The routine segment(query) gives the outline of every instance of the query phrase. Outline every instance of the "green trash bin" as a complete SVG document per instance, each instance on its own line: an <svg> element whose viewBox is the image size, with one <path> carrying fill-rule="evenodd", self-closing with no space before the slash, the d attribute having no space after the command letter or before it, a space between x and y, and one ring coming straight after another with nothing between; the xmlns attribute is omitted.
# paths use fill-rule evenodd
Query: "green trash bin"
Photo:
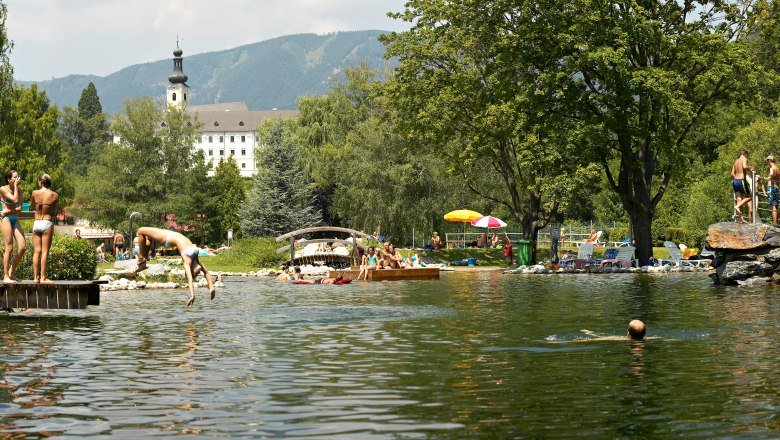
<svg viewBox="0 0 780 440"><path fill-rule="evenodd" d="M517 240L517 250L516 254L517 264L527 266L532 264L531 258L532 254L532 242L529 240Z"/></svg>

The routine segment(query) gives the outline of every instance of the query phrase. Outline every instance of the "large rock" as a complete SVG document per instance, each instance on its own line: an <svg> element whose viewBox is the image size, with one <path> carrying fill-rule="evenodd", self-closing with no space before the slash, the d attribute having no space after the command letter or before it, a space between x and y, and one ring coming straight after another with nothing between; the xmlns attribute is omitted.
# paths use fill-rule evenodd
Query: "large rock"
<svg viewBox="0 0 780 440"><path fill-rule="evenodd" d="M780 246L780 228L768 225L760 224L744 224L733 222L723 222L711 225L708 229L706 240L709 248L715 250L753 250L773 246Z"/></svg>
<svg viewBox="0 0 780 440"><path fill-rule="evenodd" d="M736 284L738 280L745 280L754 276L767 277L771 276L774 269L771 264L754 261L732 261L718 267L716 272L717 278L716 282L720 284Z"/></svg>

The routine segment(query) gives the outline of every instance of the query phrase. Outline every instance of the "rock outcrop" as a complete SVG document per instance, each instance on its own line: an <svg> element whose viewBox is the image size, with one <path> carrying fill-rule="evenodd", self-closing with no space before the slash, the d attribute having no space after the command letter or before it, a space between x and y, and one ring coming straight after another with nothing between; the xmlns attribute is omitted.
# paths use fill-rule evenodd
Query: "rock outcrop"
<svg viewBox="0 0 780 440"><path fill-rule="evenodd" d="M717 252L718 256L713 260L712 266L716 269L714 273L710 275L716 284L733 285L737 284L745 286L750 285L765 284L772 281L780 282L780 228L774 226L759 224L743 224L731 222L724 222L711 225L707 232L707 247Z"/></svg>

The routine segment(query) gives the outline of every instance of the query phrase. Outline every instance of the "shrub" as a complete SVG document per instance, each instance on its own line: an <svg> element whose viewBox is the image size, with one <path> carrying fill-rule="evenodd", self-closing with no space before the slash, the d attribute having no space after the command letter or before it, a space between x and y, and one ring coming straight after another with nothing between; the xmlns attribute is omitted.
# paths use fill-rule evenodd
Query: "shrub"
<svg viewBox="0 0 780 440"><path fill-rule="evenodd" d="M604 235L601 239L601 241L614 241L618 242L622 241L629 236L629 228L626 224L626 226L620 226L609 228L605 228Z"/></svg>
<svg viewBox="0 0 780 440"><path fill-rule="evenodd" d="M54 235L48 258L47 271L47 277L53 280L89 280L94 279L97 269L98 260L93 247L91 241L78 239L67 235ZM20 279L33 279L32 260L34 250L31 236L27 241L27 249L17 270L16 276ZM4 242L0 242L0 252L4 252Z"/></svg>
<svg viewBox="0 0 780 440"><path fill-rule="evenodd" d="M231 248L223 251L209 261L218 266L252 267L259 268L268 268L277 267L289 258L289 254L285 253L281 254L276 254L276 250L287 243L276 242L274 238L266 237L262 238L245 238L236 240Z"/></svg>

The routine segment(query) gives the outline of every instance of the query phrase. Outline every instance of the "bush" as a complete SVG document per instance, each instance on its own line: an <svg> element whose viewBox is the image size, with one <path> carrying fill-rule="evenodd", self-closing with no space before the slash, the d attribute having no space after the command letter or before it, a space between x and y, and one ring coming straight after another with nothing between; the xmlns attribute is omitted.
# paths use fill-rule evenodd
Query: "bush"
<svg viewBox="0 0 780 440"><path fill-rule="evenodd" d="M604 242L607 241L614 241L618 242L622 241L627 237L629 237L629 228L626 224L626 226L621 226L609 228L605 228L603 236L600 241Z"/></svg>
<svg viewBox="0 0 780 440"><path fill-rule="evenodd" d="M91 241L78 239L67 235L55 235L49 253L47 267L47 277L53 280L90 280L94 279L97 269L98 260L93 247ZM32 238L27 238L27 249L17 270L16 276L20 279L33 279L32 260L34 248L33 247ZM0 242L0 252L4 252L4 242Z"/></svg>
<svg viewBox="0 0 780 440"><path fill-rule="evenodd" d="M231 248L221 252L216 256L209 260L212 265L224 267L227 266L242 267L265 268L274 268L278 266L289 258L289 253L277 254L275 250L283 246L288 242L276 242L274 238L264 237L266 238L245 238L236 240Z"/></svg>
<svg viewBox="0 0 780 440"><path fill-rule="evenodd" d="M663 241L671 241L678 245L682 243L689 247L695 247L702 248L706 235L706 231L703 230L694 232L685 228L677 227L669 227L664 229L663 234L658 241L658 246L663 246Z"/></svg>

